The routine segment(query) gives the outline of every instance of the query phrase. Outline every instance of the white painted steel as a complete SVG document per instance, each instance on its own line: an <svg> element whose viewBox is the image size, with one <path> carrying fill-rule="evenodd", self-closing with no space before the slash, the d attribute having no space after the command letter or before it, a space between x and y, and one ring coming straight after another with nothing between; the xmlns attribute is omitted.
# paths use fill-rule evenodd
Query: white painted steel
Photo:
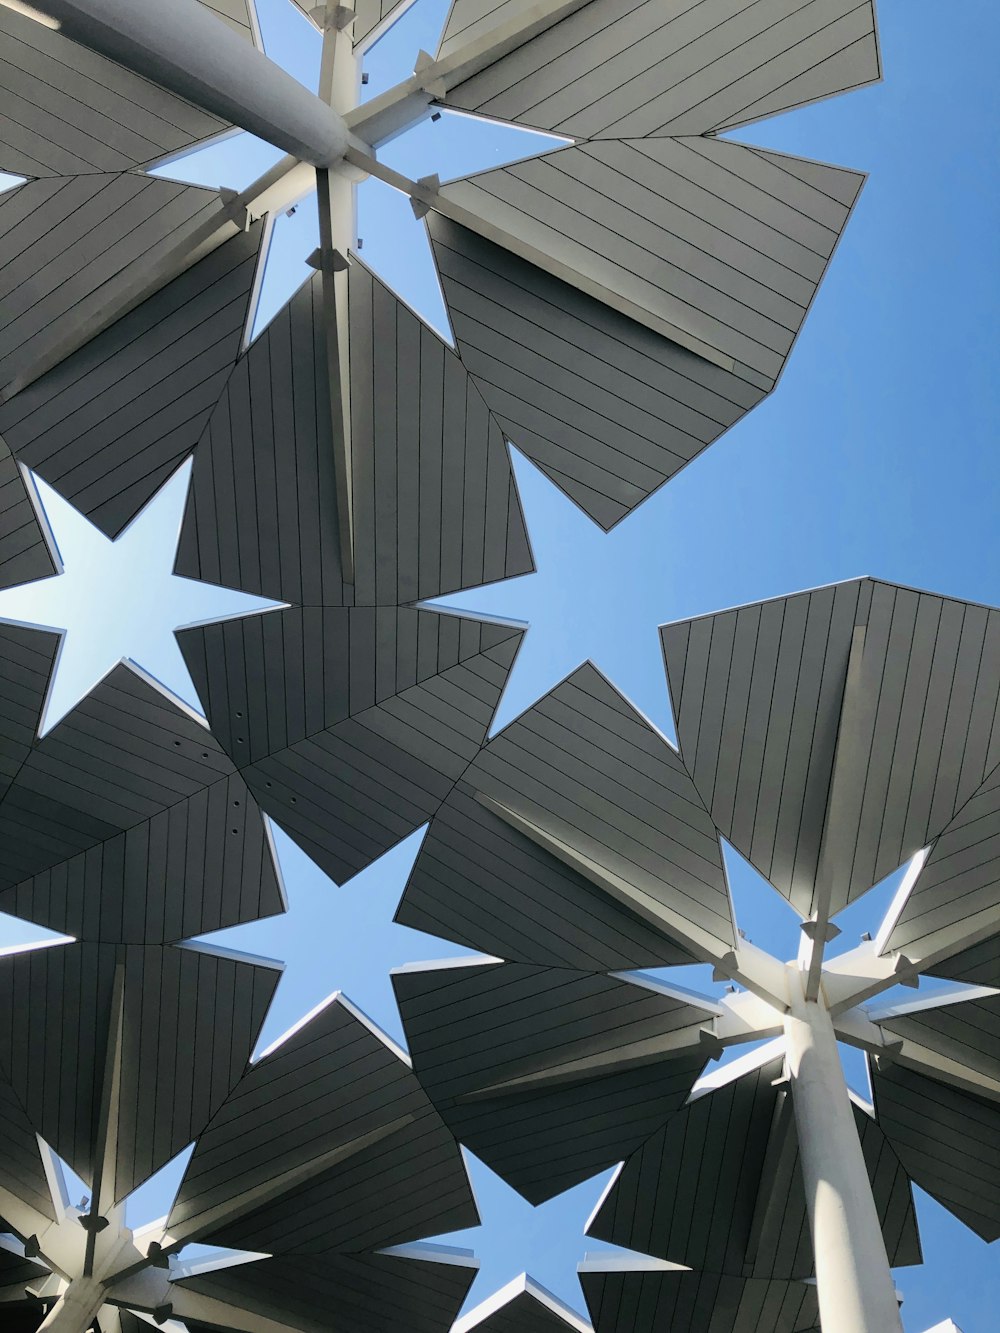
<svg viewBox="0 0 1000 1333"><path fill-rule="evenodd" d="M898 1304L880 1224L839 1057L832 1019L822 1000L815 1002L806 999L804 979L796 968L789 967L789 1011L785 1018L786 1051L813 1244L821 1321L825 1333L903 1333Z"/></svg>
<svg viewBox="0 0 1000 1333"><path fill-rule="evenodd" d="M342 159L351 137L340 115L195 0L171 0L168 6L157 0L39 0L38 8L60 23L62 32L160 85L316 166L328 166Z"/></svg>

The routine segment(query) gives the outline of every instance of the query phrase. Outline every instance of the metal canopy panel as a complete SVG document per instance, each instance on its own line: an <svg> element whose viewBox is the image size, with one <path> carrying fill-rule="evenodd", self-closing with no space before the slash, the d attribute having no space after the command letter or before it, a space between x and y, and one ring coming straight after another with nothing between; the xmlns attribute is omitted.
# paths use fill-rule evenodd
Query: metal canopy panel
<svg viewBox="0 0 1000 1333"><path fill-rule="evenodd" d="M0 1188L11 1191L38 1213L54 1222L56 1216L36 1133L22 1104L5 1076L0 1076L0 1168L2 1172ZM10 1257L0 1247L0 1260ZM4 1285L5 1275L0 1270L0 1286Z"/></svg>
<svg viewBox="0 0 1000 1333"><path fill-rule="evenodd" d="M431 817L481 747L519 643L521 631L415 610L412 600L528 571L533 564L503 436L457 357L357 261L350 262L352 452L355 584L345 584L341 570L337 486L323 380L327 374L319 276L307 283L238 364L196 450L192 485L180 545L178 572L288 601L290 608L266 617L187 631L179 638L214 732L258 800L335 880L349 878Z"/></svg>
<svg viewBox="0 0 1000 1333"><path fill-rule="evenodd" d="M458 357L357 260L350 261L352 458L356 577L353 587L343 585L329 409L326 403L321 275L303 285L236 366L198 447L176 570L181 574L304 605L398 605L532 571L528 538L503 435Z"/></svg>
<svg viewBox="0 0 1000 1333"><path fill-rule="evenodd" d="M928 1192L989 1243L1000 1238L1000 1106L892 1063L873 1070L873 1089L878 1120L913 1182Z"/></svg>
<svg viewBox="0 0 1000 1333"><path fill-rule="evenodd" d="M815 1288L796 1281L786 1282L703 1273L582 1273L581 1277L596 1333L618 1333L625 1328L634 1333L748 1333L819 1333L819 1314Z"/></svg>
<svg viewBox="0 0 1000 1333"><path fill-rule="evenodd" d="M605 529L611 527L761 400L763 391L481 237L432 211L426 220L461 358L505 434Z"/></svg>
<svg viewBox="0 0 1000 1333"><path fill-rule="evenodd" d="M202 5L241 35L256 43L257 34L257 18L255 10L255 0L198 0Z"/></svg>
<svg viewBox="0 0 1000 1333"><path fill-rule="evenodd" d="M221 1299L236 1311L242 1308L276 1319L279 1324L337 1333L448 1333L464 1302L475 1276L475 1269L462 1265L430 1262L380 1255L336 1254L317 1259L280 1257L182 1282L179 1288ZM208 1327L187 1318L186 1326L193 1333L209 1332Z"/></svg>
<svg viewBox="0 0 1000 1333"><path fill-rule="evenodd" d="M806 917L812 910L851 649L857 626L865 630L853 722L845 731L838 764L843 764L845 801L827 835L834 912L862 894L943 831L1000 760L1000 611L869 580L859 580L669 626L661 631L682 754L719 830Z"/></svg>
<svg viewBox="0 0 1000 1333"><path fill-rule="evenodd" d="M491 417L482 396L456 354L361 263L352 260L350 272L350 318L353 494L356 537L355 603L410 602L532 571L534 567L513 475L501 431Z"/></svg>
<svg viewBox="0 0 1000 1333"><path fill-rule="evenodd" d="M783 167L783 157L719 140L687 139L650 142L631 140L581 144L449 184L441 189L441 197L502 228L529 252L584 276L583 280L628 301L638 317L669 337L670 326L697 340L750 387L772 389L851 208ZM864 181L861 175L826 167L841 194L849 177L853 183L852 204Z"/></svg>
<svg viewBox="0 0 1000 1333"><path fill-rule="evenodd" d="M5 112L0 124L0 170L31 177L123 172L182 151L231 128L230 124L28 17L0 5L0 96ZM212 0L212 9L245 9L250 0Z"/></svg>
<svg viewBox="0 0 1000 1333"><path fill-rule="evenodd" d="M936 841L886 942L885 951L901 951L921 958L948 948L950 940L965 933L979 922L1000 932L1000 767L993 770ZM996 940L981 959L951 959L935 968L948 977L1000 986L1000 961L990 968L990 959L1000 954L1000 943Z"/></svg>
<svg viewBox="0 0 1000 1333"><path fill-rule="evenodd" d="M427 611L306 608L261 617L258 624L235 622L185 632L179 639L212 726L260 804L337 883L351 877L432 816L483 744L520 640L520 632L473 622L452 622Z"/></svg>
<svg viewBox="0 0 1000 1333"><path fill-rule="evenodd" d="M258 261L263 223L238 234L0 408L0 429L17 459L38 473L110 536L117 535L195 446L240 353Z"/></svg>
<svg viewBox="0 0 1000 1333"><path fill-rule="evenodd" d="M5 441L0 436L0 589L52 576L56 570L39 522L37 511L29 496L24 478Z"/></svg>
<svg viewBox="0 0 1000 1333"><path fill-rule="evenodd" d="M448 93L448 104L541 129L587 139L676 134L703 134L756 120L879 80L881 75L872 0L828 0L822 5L803 0L692 0L594 0ZM485 35L495 24L527 13L529 2L485 3L481 0L455 0L444 34L441 55L452 54L465 40Z"/></svg>
<svg viewBox="0 0 1000 1333"><path fill-rule="evenodd" d="M0 623L0 649L5 668L0 674L0 798L5 798L33 747L50 674L54 664L58 647L58 636Z"/></svg>
<svg viewBox="0 0 1000 1333"><path fill-rule="evenodd" d="M479 1223L460 1152L402 1056L340 1000L334 1000L282 1045L253 1064L198 1143L171 1211L168 1229L202 1241L300 1257L374 1249Z"/></svg>
<svg viewBox="0 0 1000 1333"><path fill-rule="evenodd" d="M705 1008L605 975L511 964L490 964L398 972L392 977L417 1075L455 1135L535 1205L626 1157L682 1106L707 1057L696 1045L680 1055L668 1053L620 1073L606 1073L606 1060L614 1059L623 1045L649 1041L711 1020ZM559 1069L575 1060L584 1063L564 1082L544 1088L512 1087L485 1093L505 1081Z"/></svg>
<svg viewBox="0 0 1000 1333"><path fill-rule="evenodd" d="M1000 932L979 944L952 956L932 969L933 972L953 980L1000 988Z"/></svg>
<svg viewBox="0 0 1000 1333"><path fill-rule="evenodd" d="M33 180L0 196L0 246L8 257L0 276L0 300L5 314L0 324L0 386L8 385L22 374L30 374L39 357L66 332L61 326L69 320L77 327L100 323L101 313L148 275L172 248L193 237L200 223L220 213L220 196L216 192L132 173L94 174Z"/></svg>
<svg viewBox="0 0 1000 1333"><path fill-rule="evenodd" d="M114 1150L114 1198L118 1201L167 1163L203 1129L240 1077L257 1038L278 979L278 972L242 961L171 948L117 948L112 945L74 944L0 958L0 1064L38 1133L89 1184L99 1152L99 1127L114 1028L112 1015L117 963L124 967L120 1111L110 1137Z"/></svg>
<svg viewBox="0 0 1000 1333"><path fill-rule="evenodd" d="M948 1059L959 1061L968 1068L1000 1081L1000 994L886 1018L880 1020L880 1025L896 1036L930 1050Z"/></svg>
<svg viewBox="0 0 1000 1333"><path fill-rule="evenodd" d="M78 707L41 740L36 739L45 679L34 678L37 692L23 719L30 748L0 806L1 883L10 886L151 817L232 773L232 765L198 722L178 709L161 693L121 665L106 677Z"/></svg>
<svg viewBox="0 0 1000 1333"><path fill-rule="evenodd" d="M601 970L690 962L693 955L664 931L638 917L580 874L535 845L480 802L483 797L520 814L642 894L693 921L726 948L734 945L735 930L717 835L675 751L647 724L591 665L583 667L493 740L471 766L429 832L397 917L404 924L441 933L509 959Z"/></svg>
<svg viewBox="0 0 1000 1333"><path fill-rule="evenodd" d="M0 893L0 910L83 940L128 943L171 943L282 912L285 905L264 820L247 786L239 776L232 774L125 831Z"/></svg>
<svg viewBox="0 0 1000 1333"><path fill-rule="evenodd" d="M698 1270L746 1277L787 1280L812 1276L814 1263L790 1094L786 1088L774 1086L781 1075L781 1058L694 1101L629 1159L587 1231L591 1236ZM906 1174L874 1120L855 1105L855 1116L892 1267L921 1262L914 1209Z"/></svg>
<svg viewBox="0 0 1000 1333"><path fill-rule="evenodd" d="M357 44L368 38L378 27L387 26L409 8L414 0L355 0L352 6L356 15L352 32L354 42Z"/></svg>
<svg viewBox="0 0 1000 1333"><path fill-rule="evenodd" d="M264 821L249 789L204 727L124 666L117 668L41 741L36 733L55 649L55 637L3 626L0 641L6 668L0 683L0 718L4 736L0 765L0 908L83 940L141 944L170 942L285 910Z"/></svg>

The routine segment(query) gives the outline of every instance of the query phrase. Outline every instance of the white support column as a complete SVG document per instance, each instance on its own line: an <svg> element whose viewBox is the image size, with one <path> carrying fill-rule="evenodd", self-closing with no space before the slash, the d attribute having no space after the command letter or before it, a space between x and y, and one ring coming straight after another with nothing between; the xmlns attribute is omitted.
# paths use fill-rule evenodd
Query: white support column
<svg viewBox="0 0 1000 1333"><path fill-rule="evenodd" d="M324 321L342 569L346 584L355 582L353 502L352 429L350 390L348 253L356 244L356 181L364 178L364 173L342 163L336 168L316 170L320 241L319 262L322 278ZM353 10L332 0L327 0L319 90L321 98L341 114L355 106L360 88L360 63L352 47Z"/></svg>
<svg viewBox="0 0 1000 1333"><path fill-rule="evenodd" d="M789 1011L785 1019L788 1065L815 1259L820 1313L824 1333L902 1333L902 1324L882 1232L838 1054L833 1023L823 1001L806 1000L804 976L790 966Z"/></svg>
<svg viewBox="0 0 1000 1333"><path fill-rule="evenodd" d="M172 92L284 149L301 160L322 167L340 160L351 138L341 115L195 0L46 0L35 0L35 7L57 21L68 36L156 82Z"/></svg>
<svg viewBox="0 0 1000 1333"><path fill-rule="evenodd" d="M39 1333L88 1333L105 1300L106 1290L104 1283L96 1278L78 1278L73 1281L52 1308L39 1329Z"/></svg>

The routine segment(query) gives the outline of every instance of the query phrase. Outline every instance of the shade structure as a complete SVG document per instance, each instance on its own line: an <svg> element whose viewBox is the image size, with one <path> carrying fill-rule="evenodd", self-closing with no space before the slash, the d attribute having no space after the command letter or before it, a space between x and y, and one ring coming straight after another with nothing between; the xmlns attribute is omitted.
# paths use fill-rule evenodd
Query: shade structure
<svg viewBox="0 0 1000 1333"><path fill-rule="evenodd" d="M670 1246L694 1271L590 1269L584 1276L596 1327L815 1327L824 1298L823 1247L806 1239L807 1184L776 1221L763 1194L775 1121L788 1167L790 1095L752 1069L730 1083L702 1071L724 1045L787 1030L788 966L753 950L733 921L718 834L746 853L809 921L804 1003L822 1002L833 1031L876 1055L876 1120L847 1106L886 1257L915 1257L907 1177L923 1182L987 1236L995 1225L989 1178L957 1179L953 1155L971 1123L988 1150L996 1101L993 881L968 856L994 801L994 613L872 582L784 602L776 637L759 607L664 634L682 741L679 755L588 668L494 742L487 731L519 642L518 629L436 617L414 603L532 569L506 446L512 439L601 525L610 528L775 387L863 183L860 173L748 147L723 132L879 78L872 4L565 1L453 5L440 49L398 88L359 106L356 56L406 4L328 5L310 14L325 36L320 99L302 93L254 50L255 17L247 0L183 6L211 51L226 52L219 88L176 65L177 32L144 0L108 59L108 0L38 0L65 32L2 4L6 105L0 167L28 178L0 201L6 323L0 329L0 584L48 575L53 557L19 465L30 466L113 537L192 452L195 463L177 570L284 602L274 615L185 631L182 645L210 727L176 710L150 680L118 667L49 735L37 736L56 640L20 627L4 627L1 907L73 936L73 942L0 961L9 1021L0 1048L14 1177L0 1214L47 1266L37 1278L56 1316L136 1326L127 1309L201 1329L254 1320L308 1327L446 1329L466 1295L469 1268L411 1248L422 1237L475 1220L454 1137L458 1132L536 1200L626 1157L610 1208L626 1230L630 1181L658 1204L681 1195L650 1146L731 1108L730 1132L767 1143L713 1188L762 1214L757 1236L697 1252L690 1218ZM419 1078L348 1005L334 1004L256 1065L247 1064L276 976L262 963L179 947L190 935L282 910L263 814L273 815L327 872L342 881L429 820L433 826L400 915L504 959L399 978ZM357 257L350 195L359 172L397 184L425 217L455 335L455 351L431 334ZM539 158L449 184L400 178L372 150L438 104L563 135ZM321 201L316 273L253 344L247 336L273 216L315 181ZM145 169L240 124L298 151L238 196L153 178ZM926 847L923 878L874 947L840 961L822 956L831 915ZM119 1211L131 1191L192 1140L198 1144L159 1250L135 1247ZM953 1005L862 1007L891 979L930 971L968 983ZM705 959L739 988L718 1005L630 973ZM50 1193L50 1149L85 1176L94 1194L80 1224ZM267 1254L231 1268L195 1272L167 1252L191 1239ZM809 735L769 809L774 748ZM299 1131L291 1157L268 1117L279 1103ZM913 1130L914 1098L937 1104L934 1139ZM526 1290L513 1314L567 1321ZM129 1263L105 1268L112 1237ZM759 1116L733 1109L757 1089Z"/></svg>
<svg viewBox="0 0 1000 1333"><path fill-rule="evenodd" d="M874 1105L850 1104L848 1121L889 1269L921 1262L909 1182L920 1184L988 1240L996 1236L994 1171L1000 1101L996 1045L1000 900L988 858L1000 665L990 609L864 579L663 629L665 659L678 721L677 753L589 666L577 672L487 746L444 807L415 864L398 919L423 925L518 962L402 972L395 980L417 1070L445 1116L487 1161L531 1199L564 1188L620 1153L626 1163L590 1225L590 1234L687 1268L689 1273L650 1272L593 1259L580 1270L596 1328L816 1328L809 1193L799 1163L804 1124L794 1066L788 1079L796 988L819 976L815 1000L835 1036L871 1056ZM753 947L732 920L719 837L742 851L801 912L805 939L800 959L782 966ZM656 1010L638 1027L628 999L659 984L633 970L695 958L736 983L711 1011ZM909 857L914 862L878 937L840 955L824 957L836 913ZM900 1003L872 997L925 970L969 984ZM659 1124L652 1125L643 1093L681 1071L694 1088L677 1102L661 1096ZM722 1048L765 1037L778 1041L719 1072L700 1072ZM538 1045L549 1025L563 1032L561 1059ZM560 1109L577 1119L573 1138L566 1120L534 1156ZM574 994L589 984L585 1023L573 1009ZM476 1051L489 1051L489 1068L478 1069Z"/></svg>
<svg viewBox="0 0 1000 1333"><path fill-rule="evenodd" d="M474 1276L469 1264L418 1246L410 1257L379 1252L446 1228L476 1224L476 1210L458 1148L397 1051L348 1004L336 998L282 1044L249 1067L245 1064L276 977L274 969L183 951L114 951L73 960L68 949L47 950L41 964L75 992L76 1007L104 1016L92 988L106 995L108 1050L82 1048L78 1060L80 1106L94 1105L95 1117L69 1124L73 1160L93 1183L94 1196L82 1214L49 1192L48 1145L31 1132L42 1129L30 1077L5 1049L3 1066L14 1069L14 1082L2 1085L10 1134L2 1196L3 1220L32 1241L41 1271L82 1283L90 1270L103 1277L100 1307L120 1305L163 1319L175 1314L190 1327L243 1329L270 1318L273 1329L392 1328L448 1329ZM189 965L195 969L235 967L258 998L256 1018L225 1033L233 1048L227 1071L218 1059L222 1020L253 1012L217 982L198 992L185 988L190 1031L179 1033L171 1056L168 1000L160 1009L159 1047L137 1038L144 1011L129 988L149 993L148 978L132 975L137 968L162 974ZM162 1153L172 1153L171 1134L196 1145L168 1218L136 1235L125 1224L121 1202L156 1166L139 1148L152 1135ZM247 1251L237 1267L177 1263L168 1258L192 1240ZM41 1035L21 1029L12 1039L16 1047ZM87 1236L106 1237L90 1248ZM38 956L24 962L38 971Z"/></svg>

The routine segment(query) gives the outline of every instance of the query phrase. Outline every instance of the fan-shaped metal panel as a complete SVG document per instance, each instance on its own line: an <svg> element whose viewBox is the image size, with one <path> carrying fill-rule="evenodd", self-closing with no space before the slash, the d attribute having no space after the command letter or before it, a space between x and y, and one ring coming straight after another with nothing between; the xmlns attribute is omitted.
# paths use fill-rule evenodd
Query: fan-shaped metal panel
<svg viewBox="0 0 1000 1333"><path fill-rule="evenodd" d="M521 815L629 886L654 907L661 904L696 924L721 945L732 946L736 935L716 832L675 752L592 667L586 665L492 741L467 772L427 837L397 916L405 924L444 932L474 947L511 958L584 968L609 969L691 962L690 950L610 897L498 817L490 802Z"/></svg>
<svg viewBox="0 0 1000 1333"><path fill-rule="evenodd" d="M581 1275L596 1333L617 1333L624 1328L636 1333L658 1333L665 1328L674 1333L819 1333L819 1314L815 1288L800 1282L771 1281L703 1273L611 1273L606 1275L594 1272Z"/></svg>
<svg viewBox="0 0 1000 1333"><path fill-rule="evenodd" d="M0 408L0 428L16 458L38 473L110 536L118 534L196 445L240 354L262 237L262 223L238 234Z"/></svg>
<svg viewBox="0 0 1000 1333"><path fill-rule="evenodd" d="M710 1011L620 979L562 969L495 964L399 972L393 978L416 1073L451 1128L464 1143L535 1204L568 1188L628 1155L680 1107L707 1059L700 1051L655 1053L659 1037L710 1021ZM624 1072L612 1072L620 1048L635 1042L651 1046L646 1061ZM559 1071L554 1086L531 1087L531 1076Z"/></svg>
<svg viewBox="0 0 1000 1333"><path fill-rule="evenodd" d="M469 110L547 130L588 139L677 134L701 134L749 122L878 80L880 69L872 0L833 0L822 6L803 0L684 0L666 7L661 0L594 0L450 92L448 101ZM445 30L441 54L453 54L463 39L483 36L498 22L528 13L529 0L483 5L482 0L456 0Z"/></svg>
<svg viewBox="0 0 1000 1333"><path fill-rule="evenodd" d="M1000 1105L923 1076L896 1064L882 1066L873 1072L873 1087L879 1123L913 1181L934 1197L988 1242L1000 1237Z"/></svg>
<svg viewBox="0 0 1000 1333"><path fill-rule="evenodd" d="M827 839L833 874L833 912L859 896L945 829L1000 758L1000 611L863 579L670 626L661 630L682 755L719 829L805 916L811 912L844 700L848 664L857 628L864 632L859 680L852 701L857 715L844 737L845 802Z"/></svg>

